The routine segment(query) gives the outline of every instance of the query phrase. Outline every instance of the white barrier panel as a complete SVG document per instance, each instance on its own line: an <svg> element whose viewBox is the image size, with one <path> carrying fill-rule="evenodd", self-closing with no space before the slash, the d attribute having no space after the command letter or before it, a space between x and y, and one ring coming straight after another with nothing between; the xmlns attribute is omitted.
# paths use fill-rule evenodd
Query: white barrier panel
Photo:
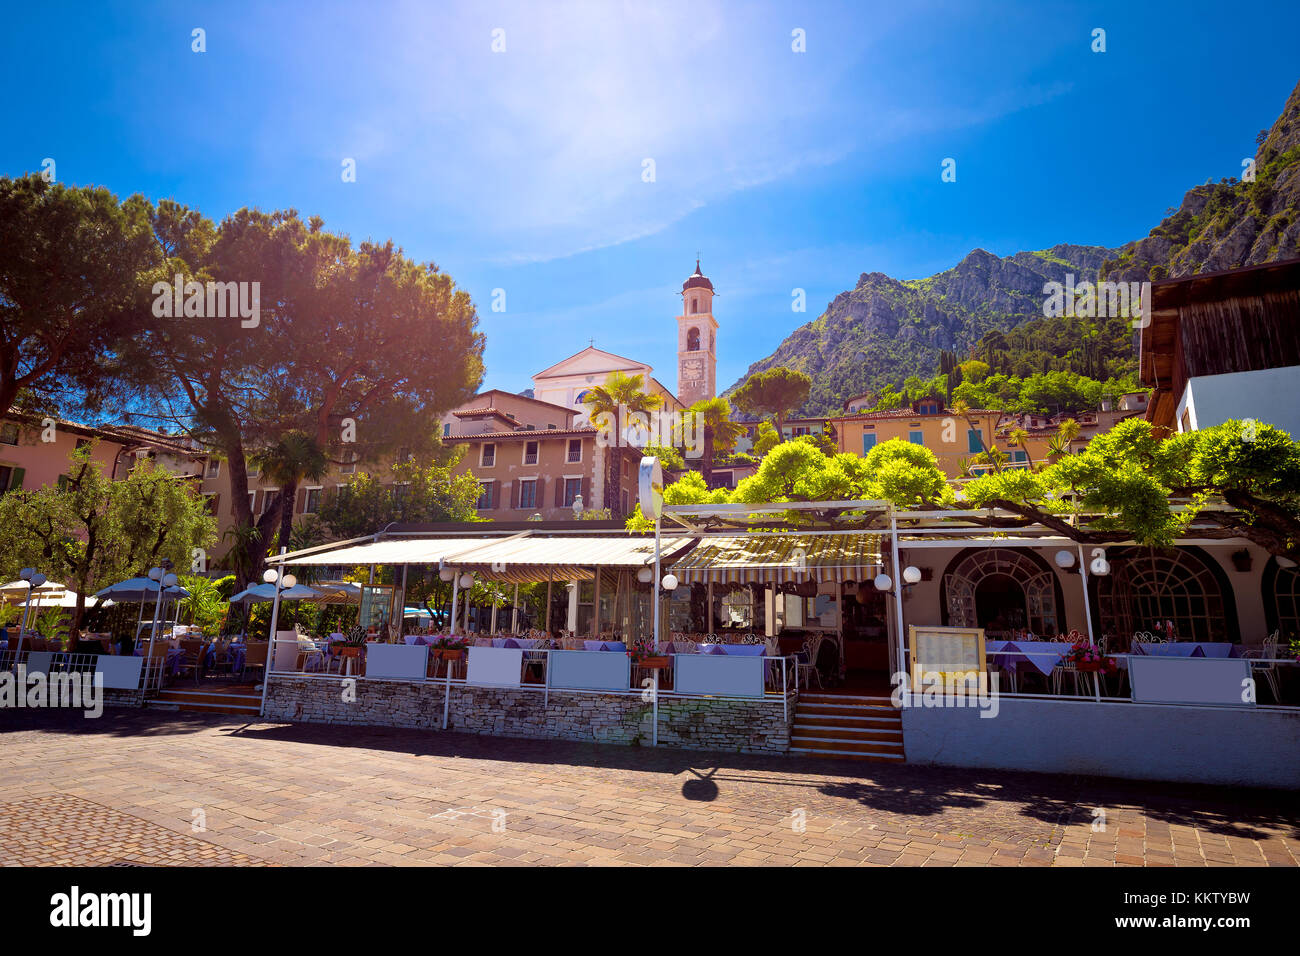
<svg viewBox="0 0 1300 956"><path fill-rule="evenodd" d="M517 687L521 684L523 650L515 648L503 648L470 646L468 658L467 684Z"/></svg>
<svg viewBox="0 0 1300 956"><path fill-rule="evenodd" d="M629 687L630 675L630 660L626 653L618 652L554 650L549 653L548 683L551 687L575 689L626 691Z"/></svg>
<svg viewBox="0 0 1300 956"><path fill-rule="evenodd" d="M300 645L293 632L289 632L288 638L276 637L273 665L273 670L280 672L289 672L297 670L297 662L300 651Z"/></svg>
<svg viewBox="0 0 1300 956"><path fill-rule="evenodd" d="M29 653L26 663L26 670L28 674L48 674L53 658L53 652L34 652Z"/></svg>
<svg viewBox="0 0 1300 956"><path fill-rule="evenodd" d="M738 697L762 697L764 693L764 669L766 662L762 657L706 654L674 655L674 689L677 693Z"/></svg>
<svg viewBox="0 0 1300 956"><path fill-rule="evenodd" d="M427 672L427 659L428 647L421 645L414 646L371 643L366 645L365 677L370 678L414 680L425 680Z"/></svg>
<svg viewBox="0 0 1300 956"><path fill-rule="evenodd" d="M1244 659L1184 658L1131 656L1128 660L1134 702L1239 705L1255 702L1243 700L1246 679L1251 677L1250 661Z"/></svg>
<svg viewBox="0 0 1300 956"><path fill-rule="evenodd" d="M108 689L139 690L142 667L145 660L141 657L100 655L97 659L95 666L97 672L103 675L103 686Z"/></svg>

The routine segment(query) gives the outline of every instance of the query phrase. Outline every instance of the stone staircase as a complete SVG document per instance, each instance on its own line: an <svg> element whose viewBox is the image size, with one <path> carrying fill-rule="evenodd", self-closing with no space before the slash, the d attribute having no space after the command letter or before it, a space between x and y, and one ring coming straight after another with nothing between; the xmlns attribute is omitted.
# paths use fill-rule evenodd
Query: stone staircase
<svg viewBox="0 0 1300 956"><path fill-rule="evenodd" d="M168 688L146 701L146 708L152 709L225 714L236 716L258 717L260 710L262 696L246 686L216 689L198 689Z"/></svg>
<svg viewBox="0 0 1300 956"><path fill-rule="evenodd" d="M798 755L881 761L903 762L905 758L901 714L892 704L888 697L879 697L803 692L797 703L791 739L791 753Z"/></svg>

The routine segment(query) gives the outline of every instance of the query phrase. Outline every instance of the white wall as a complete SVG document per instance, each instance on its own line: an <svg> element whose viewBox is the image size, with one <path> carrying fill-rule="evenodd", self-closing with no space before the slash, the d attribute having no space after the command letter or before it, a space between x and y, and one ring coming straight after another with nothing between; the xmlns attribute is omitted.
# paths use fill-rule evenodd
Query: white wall
<svg viewBox="0 0 1300 956"><path fill-rule="evenodd" d="M1300 789L1300 709L1288 712L1251 709L1009 699L1000 697L998 717L980 718L978 708L904 708L902 715L907 763L1092 775L1140 779Z"/></svg>
<svg viewBox="0 0 1300 956"><path fill-rule="evenodd" d="M1185 410L1192 430L1205 429L1229 420L1250 418L1282 428L1294 438L1300 439L1300 365L1261 370L1192 377L1188 381L1175 414L1179 432L1185 430L1183 423Z"/></svg>

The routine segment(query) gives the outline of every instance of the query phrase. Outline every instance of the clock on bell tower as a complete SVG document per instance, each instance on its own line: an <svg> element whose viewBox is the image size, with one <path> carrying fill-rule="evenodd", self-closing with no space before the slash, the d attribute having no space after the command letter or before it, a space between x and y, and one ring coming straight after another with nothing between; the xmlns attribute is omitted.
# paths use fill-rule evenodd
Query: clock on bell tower
<svg viewBox="0 0 1300 956"><path fill-rule="evenodd" d="M716 333L718 324L712 313L712 299L716 293L710 280L701 273L697 258L696 271L682 284L683 312L678 318L678 375L677 398L688 407L701 399L713 398L716 394Z"/></svg>

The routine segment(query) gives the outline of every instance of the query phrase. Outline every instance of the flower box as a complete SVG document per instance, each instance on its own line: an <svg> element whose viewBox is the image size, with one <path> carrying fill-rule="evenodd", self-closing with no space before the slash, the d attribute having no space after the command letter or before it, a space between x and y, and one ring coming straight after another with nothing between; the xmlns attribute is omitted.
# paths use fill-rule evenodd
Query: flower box
<svg viewBox="0 0 1300 956"><path fill-rule="evenodd" d="M352 658L359 657L362 647L358 645L349 644L341 642L333 642L330 646L331 653L339 657Z"/></svg>
<svg viewBox="0 0 1300 956"><path fill-rule="evenodd" d="M466 652L464 648L443 648L431 647L430 652L436 659L448 661L460 661L464 659Z"/></svg>
<svg viewBox="0 0 1300 956"><path fill-rule="evenodd" d="M633 661L634 665L640 667L649 669L662 668L667 668L671 666L671 660L669 656L664 655L662 656L652 656Z"/></svg>

